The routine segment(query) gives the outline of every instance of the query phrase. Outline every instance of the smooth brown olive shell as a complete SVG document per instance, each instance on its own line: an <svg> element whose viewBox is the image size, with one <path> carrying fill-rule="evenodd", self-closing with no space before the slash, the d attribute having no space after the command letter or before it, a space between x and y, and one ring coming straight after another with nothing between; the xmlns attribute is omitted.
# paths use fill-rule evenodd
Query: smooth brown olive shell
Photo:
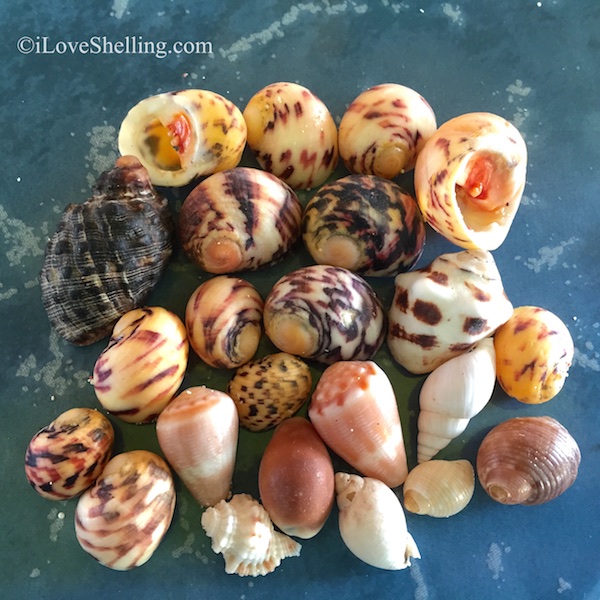
<svg viewBox="0 0 600 600"><path fill-rule="evenodd" d="M537 505L550 501L568 489L576 479L581 458L581 453L576 441L562 424L547 415L538 417L517 417L509 419L496 426L485 436L478 450L476 465L479 481L490 497L503 504Z"/></svg>

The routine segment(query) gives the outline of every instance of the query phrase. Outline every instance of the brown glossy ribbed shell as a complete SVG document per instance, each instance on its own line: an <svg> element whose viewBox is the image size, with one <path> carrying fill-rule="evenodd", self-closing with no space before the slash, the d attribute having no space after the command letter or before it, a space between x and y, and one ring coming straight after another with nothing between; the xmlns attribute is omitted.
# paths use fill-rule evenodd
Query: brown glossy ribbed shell
<svg viewBox="0 0 600 600"><path fill-rule="evenodd" d="M478 451L476 464L479 481L490 497L503 504L538 505L549 501L560 495L572 485L577 477L581 454L577 443L564 426L556 420L547 416L538 417L517 417L506 420L492 429L483 440Z"/></svg>
<svg viewBox="0 0 600 600"><path fill-rule="evenodd" d="M47 246L40 278L43 302L51 324L60 336L77 345L88 345L108 335L116 321L125 313L140 306L158 281L169 261L172 251L173 224L167 203L152 187L146 171L135 157L125 156L117 160L114 168L103 173L94 187L92 197L81 204L70 204L65 210L55 232Z"/></svg>

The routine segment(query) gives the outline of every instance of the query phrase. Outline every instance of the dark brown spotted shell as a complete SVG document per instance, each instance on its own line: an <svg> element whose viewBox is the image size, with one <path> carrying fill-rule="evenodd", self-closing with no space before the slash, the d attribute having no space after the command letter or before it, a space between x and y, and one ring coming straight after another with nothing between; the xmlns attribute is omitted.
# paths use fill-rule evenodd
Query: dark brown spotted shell
<svg viewBox="0 0 600 600"><path fill-rule="evenodd" d="M149 292L154 288L168 263L172 252L173 226L167 201L157 193L151 184L146 171L135 157L125 156L118 159L113 168L101 174L93 190L92 197L81 204L71 204L65 209L55 233L48 243L40 278L43 303L51 324L59 335L75 345L88 345L108 335L116 321L125 313L142 305Z"/></svg>

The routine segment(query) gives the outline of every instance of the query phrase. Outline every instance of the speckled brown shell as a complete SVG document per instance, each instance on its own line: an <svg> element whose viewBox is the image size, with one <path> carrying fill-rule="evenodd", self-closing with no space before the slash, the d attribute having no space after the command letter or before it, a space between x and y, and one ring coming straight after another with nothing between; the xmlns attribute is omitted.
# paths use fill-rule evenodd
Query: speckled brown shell
<svg viewBox="0 0 600 600"><path fill-rule="evenodd" d="M81 204L71 204L65 209L55 233L48 243L40 279L43 303L51 324L59 335L75 345L88 345L108 335L116 321L125 313L142 305L149 292L154 288L167 265L172 252L173 226L167 202L152 187L146 171L135 157L126 156L117 160L113 169L105 172L99 177L90 199Z"/></svg>

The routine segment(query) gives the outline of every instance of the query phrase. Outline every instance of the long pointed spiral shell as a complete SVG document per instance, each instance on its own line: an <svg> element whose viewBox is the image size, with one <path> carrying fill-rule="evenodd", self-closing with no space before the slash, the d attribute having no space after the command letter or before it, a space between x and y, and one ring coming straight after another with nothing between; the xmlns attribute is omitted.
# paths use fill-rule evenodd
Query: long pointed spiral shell
<svg viewBox="0 0 600 600"><path fill-rule="evenodd" d="M566 491L576 480L581 458L581 453L577 443L565 427L555 419L547 416L538 417L515 417L507 420L494 427L484 438L477 453L476 469L480 483L491 498L503 504L537 505L550 501Z"/></svg>
<svg viewBox="0 0 600 600"><path fill-rule="evenodd" d="M300 556L301 545L290 537L275 530L272 522L264 508L248 494L236 494L228 501L222 501L213 507L207 508L201 518L201 524L211 542L212 551L222 554L225 561L225 573L243 576L252 576L265 575L273 571L285 557Z"/></svg>
<svg viewBox="0 0 600 600"><path fill-rule="evenodd" d="M496 369L494 343L490 337L478 342L474 349L451 359L438 367L426 378L419 395L420 410L418 420L417 453L418 462L429 460L465 430L470 420L480 412L490 400L494 389L496 378Z"/></svg>
<svg viewBox="0 0 600 600"><path fill-rule="evenodd" d="M404 511L396 494L382 482L376 479L338 472L335 476L336 495L339 512L339 528L342 539L350 551L362 561L377 568L391 570L400 570L410 566L410 558L420 558L420 553L414 540L408 531Z"/></svg>

